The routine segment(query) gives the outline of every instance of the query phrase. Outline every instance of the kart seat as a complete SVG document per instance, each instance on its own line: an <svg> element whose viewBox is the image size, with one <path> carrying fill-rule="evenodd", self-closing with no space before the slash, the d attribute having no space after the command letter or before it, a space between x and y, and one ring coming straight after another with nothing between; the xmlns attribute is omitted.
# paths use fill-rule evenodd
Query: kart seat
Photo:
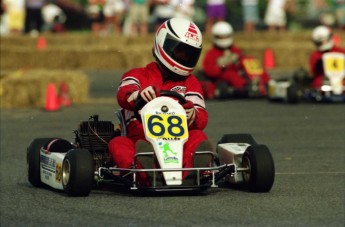
<svg viewBox="0 0 345 227"><path fill-rule="evenodd" d="M126 122L125 120L123 111L125 110L122 109L120 109L115 112L115 116L116 116L119 122L121 130L121 136L126 136L127 134Z"/></svg>

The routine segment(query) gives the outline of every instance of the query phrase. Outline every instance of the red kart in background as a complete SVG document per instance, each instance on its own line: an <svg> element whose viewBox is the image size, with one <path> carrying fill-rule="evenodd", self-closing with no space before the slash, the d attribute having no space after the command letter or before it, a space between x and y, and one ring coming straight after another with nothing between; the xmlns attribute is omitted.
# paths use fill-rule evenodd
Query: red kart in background
<svg viewBox="0 0 345 227"><path fill-rule="evenodd" d="M201 82L204 93L205 99L217 99L240 98L253 98L266 97L268 92L268 87L269 75L262 66L261 62L257 58L251 57L245 57L240 59L239 68L239 74L247 81L246 86L242 89L238 89L232 86L225 81L217 79L208 78L202 70L197 73L197 77Z"/></svg>

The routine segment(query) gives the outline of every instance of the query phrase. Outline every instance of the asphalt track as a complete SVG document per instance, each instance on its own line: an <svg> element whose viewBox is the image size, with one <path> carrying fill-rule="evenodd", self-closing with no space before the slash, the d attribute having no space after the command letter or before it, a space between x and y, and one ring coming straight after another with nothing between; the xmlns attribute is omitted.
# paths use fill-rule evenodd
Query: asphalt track
<svg viewBox="0 0 345 227"><path fill-rule="evenodd" d="M266 144L270 149L275 162L276 171L275 182L270 193L251 193L229 188L217 188L209 190L206 195L139 196L117 190L95 190L87 197L68 197L63 193L46 188L35 188L27 182L26 169L26 148L33 138L42 137L61 137L73 141L74 137L73 131L81 120L86 120L91 114L99 114L102 120L114 120L114 112L118 107L112 98L116 90L118 74L90 72L91 85L90 92L92 99L88 104L77 105L54 112L46 112L41 109L27 108L28 109L1 110L0 179L0 226L7 226L189 226L344 226L345 151L345 106L341 104L318 104L304 103L293 105L271 103L266 100L244 100L208 101L209 123L206 132L214 145L221 135L228 133L248 133L253 135L259 143Z"/></svg>

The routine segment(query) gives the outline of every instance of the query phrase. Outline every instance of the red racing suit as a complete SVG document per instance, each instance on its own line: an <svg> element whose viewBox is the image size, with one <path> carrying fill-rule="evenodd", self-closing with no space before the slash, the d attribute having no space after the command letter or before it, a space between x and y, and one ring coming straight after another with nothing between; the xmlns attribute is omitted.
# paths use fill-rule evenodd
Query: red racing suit
<svg viewBox="0 0 345 227"><path fill-rule="evenodd" d="M118 103L123 109L124 116L127 126L127 136L119 136L112 139L108 144L109 151L113 160L119 168L130 168L134 160L135 150L135 143L139 140L145 140L145 138L142 124L135 118L133 111L135 103L134 101L129 102L127 101L130 95L135 91L141 90L149 86L155 86L160 90L168 90L177 92L183 95L185 99L193 102L196 113L195 120L189 127L189 140L184 144L183 163L183 167L188 168L193 166L193 155L197 147L202 141L207 140L207 137L202 130L205 128L208 122L208 114L205 108L205 102L203 97L201 85L194 75L184 77L179 80L169 80L163 81L163 76L156 62L151 62L146 67L133 69L125 73L122 77L121 83L118 89L117 96ZM184 171L184 176L188 174L188 172Z"/></svg>
<svg viewBox="0 0 345 227"><path fill-rule="evenodd" d="M203 70L206 77L214 81L224 81L228 83L228 85L241 89L246 85L246 81L239 73L239 61L243 56L242 50L234 45L228 48L232 53L237 54L239 59L236 63L232 63L226 66L227 67L222 67L217 64L217 59L224 55L225 50L215 47L215 46L208 50L204 58L203 63Z"/></svg>
<svg viewBox="0 0 345 227"><path fill-rule="evenodd" d="M311 53L309 60L310 71L312 75L313 78L311 83L311 87L315 88L319 88L322 84L324 76L324 72L322 59L322 55L327 52L333 52L344 53L345 55L345 49L335 46L331 49L323 52L318 50L317 50Z"/></svg>
<svg viewBox="0 0 345 227"><path fill-rule="evenodd" d="M216 82L221 81L225 81L228 85L233 87L239 90L243 90L250 80L249 80L240 74L243 68L242 61L245 57L241 49L234 45L233 45L226 49L221 49L214 46L209 50L207 52L204 58L203 63L203 70L206 77L212 81ZM224 66L220 66L217 62L219 58L223 57L226 51L230 51L233 54L237 55L238 60L232 63L228 64ZM264 71L263 75L260 77L262 81L259 82L265 85L268 83L269 78L268 74Z"/></svg>

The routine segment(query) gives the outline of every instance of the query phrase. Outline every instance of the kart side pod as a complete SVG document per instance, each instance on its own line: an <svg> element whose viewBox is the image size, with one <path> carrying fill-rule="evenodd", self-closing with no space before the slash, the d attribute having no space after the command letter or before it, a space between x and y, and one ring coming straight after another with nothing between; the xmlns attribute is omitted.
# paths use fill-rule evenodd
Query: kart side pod
<svg viewBox="0 0 345 227"><path fill-rule="evenodd" d="M275 173L275 169L273 159L271 154L267 146L265 145L256 144L255 140L252 138L250 138L254 142L228 142L218 143L217 149L219 161L219 165L228 164L234 164L235 168L234 173L228 175L225 179L228 183L233 184L243 184L247 187L249 191L256 192L266 192L270 191L273 185L274 181ZM234 136L228 135L226 136L230 138ZM234 138L239 138L235 134ZM246 137L250 137L249 135L245 135Z"/></svg>
<svg viewBox="0 0 345 227"><path fill-rule="evenodd" d="M238 143L226 143L222 144L218 144L218 152L221 166L223 164L233 164L237 167L236 169L241 166L242 162L242 158L245 151L248 146L250 146L249 144L245 144L241 143L237 144ZM243 182L243 176L241 172L235 171L235 173L231 175L226 177L226 180L234 184L238 183Z"/></svg>

